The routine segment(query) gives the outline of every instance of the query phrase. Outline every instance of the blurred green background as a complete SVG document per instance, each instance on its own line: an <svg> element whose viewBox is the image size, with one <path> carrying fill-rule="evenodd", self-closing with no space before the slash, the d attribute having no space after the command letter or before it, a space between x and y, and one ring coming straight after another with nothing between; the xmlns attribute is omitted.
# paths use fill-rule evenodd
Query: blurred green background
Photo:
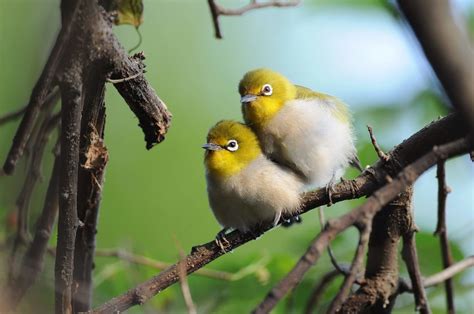
<svg viewBox="0 0 474 314"><path fill-rule="evenodd" d="M188 252L192 246L212 240L219 228L207 204L201 146L210 127L220 119L241 119L237 84L244 72L257 67L270 67L287 75L293 82L340 97L349 104L353 113L360 159L364 165L374 163L376 156L368 140L366 125L371 124L382 147L387 151L427 123L447 113L438 85L413 36L388 5L379 0L344 1L312 0L296 8L258 10L241 17L220 17L224 40L215 39L207 2L191 0L145 0L144 22L140 28L144 40L140 48L146 53L147 78L173 114L172 125L165 142L146 152L142 132L135 117L112 86L108 86L106 98L107 110L106 143L110 156L99 219L97 248L124 248L160 261L175 262L181 249ZM289 229L279 228L211 263L207 268L235 273L251 264L247 277L230 282L193 275L189 278L191 292L199 313L248 313L294 264L320 229L316 210L303 215L304 223ZM0 1L0 116L25 104L43 66L59 28L59 1L45 0ZM467 157L463 157L447 162L447 181L453 190L448 199L448 228L456 260L474 253L474 167ZM415 185L415 215L421 231L416 238L424 276L441 270L437 238L432 236L436 222L436 191L435 170L430 170ZM129 264L114 258L96 257L94 305L98 305L157 273L155 269ZM326 255L310 272L295 292L281 303L274 313L301 313L306 304L308 295L320 276L332 268ZM30 291L21 311L49 312L53 303L53 259L48 256L46 267L36 287ZM14 209L15 200L24 179L25 166L23 161L14 177L0 177L0 217L6 226L0 229L2 239L9 236L8 216ZM186 311L179 287L175 286L165 291L144 306L130 309L129 313L180 313ZM474 310L473 271L456 277L456 303L460 313L468 313ZM334 249L340 262L351 261L356 242L356 230L350 230L335 240ZM469 27L471 39L474 32L474 2L469 0L452 1L458 23ZM43 170L45 178L36 190L32 204L33 223L41 207L51 167L52 156L48 153ZM133 26L119 26L114 29L124 46L131 49L139 38ZM5 157L18 122L0 127L0 158ZM445 313L443 286L427 290L434 313ZM326 210L326 215L333 218L364 201L357 200L338 204ZM395 313L412 313L414 308L412 295L401 295L396 306ZM332 284L318 310L323 312L341 283L339 279ZM221 0L221 4L229 7L243 5L246 1ZM357 173L349 172L345 177L353 177Z"/></svg>

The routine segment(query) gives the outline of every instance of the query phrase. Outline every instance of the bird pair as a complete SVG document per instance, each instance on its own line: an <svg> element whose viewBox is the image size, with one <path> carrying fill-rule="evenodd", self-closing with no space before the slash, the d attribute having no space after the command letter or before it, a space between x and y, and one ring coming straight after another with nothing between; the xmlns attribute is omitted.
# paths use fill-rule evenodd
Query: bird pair
<svg viewBox="0 0 474 314"><path fill-rule="evenodd" d="M207 187L209 203L217 220L224 228L217 236L218 244L222 246L226 231L234 229L259 235L258 228L269 223L277 224L282 217L291 217L299 210L301 193L312 188L326 186L330 188L343 174L348 165L361 169L355 148L350 113L345 104L337 98L293 84L283 75L268 69L258 69L246 73L239 84L239 90L243 116L246 124L228 120L218 122L209 132L207 138L205 160Z"/></svg>

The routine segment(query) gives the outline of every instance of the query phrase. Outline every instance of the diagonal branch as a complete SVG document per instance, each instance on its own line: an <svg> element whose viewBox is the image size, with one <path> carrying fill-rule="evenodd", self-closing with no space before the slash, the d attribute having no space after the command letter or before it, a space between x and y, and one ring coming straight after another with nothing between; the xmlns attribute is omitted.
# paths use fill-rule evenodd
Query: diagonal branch
<svg viewBox="0 0 474 314"><path fill-rule="evenodd" d="M58 188L59 166L59 140L54 151L56 157L45 198L42 212L37 221L37 228L32 242L29 246L22 260L18 271L18 275L11 286L3 290L7 292L4 301L0 301L0 303L9 307L8 309L3 309L7 312L14 311L19 302L32 284L35 282L43 267L44 256L47 250L47 246L57 214L58 208Z"/></svg>
<svg viewBox="0 0 474 314"><path fill-rule="evenodd" d="M313 313L319 302L324 292L328 285L332 283L332 281L338 276L342 273L335 269L333 269L324 275L312 291L305 309L305 314L309 314Z"/></svg>
<svg viewBox="0 0 474 314"><path fill-rule="evenodd" d="M3 169L6 174L12 174L18 161L23 154L27 142L31 135L36 120L46 97L52 89L54 80L61 62L63 52L70 35L72 27L71 26L74 22L81 0L74 1L70 22L64 26L61 30L50 54L47 62L31 94L25 113L14 137L13 142L4 164Z"/></svg>
<svg viewBox="0 0 474 314"><path fill-rule="evenodd" d="M359 215L366 215L375 214L381 203L387 202L392 198L406 185L414 181L420 173L432 166L441 156L446 157L463 153L469 151L469 145L466 140L462 139L443 146L436 150L432 150L411 166L407 167L400 178L387 185L368 200L366 204L341 217L337 221L330 223L328 228L319 235L315 243L316 247L309 250L311 257L307 262L315 260L327 246L330 240L337 234L358 221ZM106 313L116 311L123 311L137 304L142 304L161 291L178 281L177 265L175 264L154 277L95 309L91 313ZM192 273L229 251L234 249L253 239L251 234L242 234L236 231L226 236L229 242L228 250L225 252L213 241L194 248L186 258L186 270L188 274ZM340 183L334 187L333 201L363 196L362 192L371 193L378 185L373 180L375 173L360 175L360 180L365 176L369 176L373 179L364 179L366 186L357 186L361 181L355 180L352 186L346 183ZM306 194L302 206L302 211L305 212L313 208L328 202L328 197L324 188L314 192ZM409 159L411 153L407 146L417 143L416 150L423 149L420 145L426 145L428 140L418 143L420 134L417 134L397 147L392 153L394 157L397 150L403 150L396 153L399 161ZM436 123L429 127L419 132L426 135L439 129ZM352 188L357 185L356 194ZM441 134L447 134L444 128ZM311 262L303 267L309 267ZM272 228L267 226L266 231Z"/></svg>
<svg viewBox="0 0 474 314"><path fill-rule="evenodd" d="M264 2L258 2L255 0L250 0L248 4L239 8L232 9L223 7L214 0L208 0L208 4L210 9L214 27L215 31L215 37L222 40L222 36L219 23L219 16L239 16L253 10L271 7L289 7L296 6L300 4L301 0L289 0L285 1L277 0L271 0Z"/></svg>
<svg viewBox="0 0 474 314"><path fill-rule="evenodd" d="M345 277L344 281L336 296L331 303L329 308L328 313L336 313L349 294L351 289L359 274L364 260L364 254L368 244L372 225L368 222L361 226L358 246L354 258L352 262L348 273Z"/></svg>
<svg viewBox="0 0 474 314"><path fill-rule="evenodd" d="M163 141L166 133L171 124L171 120L172 116L165 104L158 96L155 91L142 74L131 79L114 84L114 86L127 103L131 109L139 119L139 124L145 134L146 148L150 149L155 145ZM136 53L133 57L129 57L123 49L115 53L120 57L115 59L114 64L114 69L112 77L123 78L133 77L136 73L142 73L144 69L143 61L145 57L143 53Z"/></svg>
<svg viewBox="0 0 474 314"><path fill-rule="evenodd" d="M326 229L315 238L310 246L295 266L268 294L255 310L254 313L268 313L274 308L280 299L297 286L311 266L315 264L328 245L337 235L353 225L371 223L374 216L382 207L394 198L407 187L413 184L416 179L425 171L435 164L439 160L448 156L453 156L462 153L468 152L471 145L465 138L457 141L435 148L429 153L420 158L412 164L406 167L394 180L378 190L362 205L348 213L340 217L329 224Z"/></svg>
<svg viewBox="0 0 474 314"><path fill-rule="evenodd" d="M0 126L7 123L15 120L23 116L27 108L27 106L25 106L12 112L6 114L0 117Z"/></svg>

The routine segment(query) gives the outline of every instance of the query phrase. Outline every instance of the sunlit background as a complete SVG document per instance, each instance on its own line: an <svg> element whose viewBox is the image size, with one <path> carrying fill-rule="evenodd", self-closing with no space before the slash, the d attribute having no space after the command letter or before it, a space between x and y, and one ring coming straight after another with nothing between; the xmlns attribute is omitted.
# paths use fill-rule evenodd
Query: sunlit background
<svg viewBox="0 0 474 314"><path fill-rule="evenodd" d="M144 40L140 48L146 54L147 78L173 114L172 126L165 141L147 152L138 121L113 87L108 85L106 97L107 117L105 141L110 154L100 213L97 241L97 248L123 248L163 262L175 262L181 249L188 252L192 246L210 241L220 229L207 204L201 146L210 127L221 119L241 119L237 84L244 72L257 67L269 67L286 75L295 83L339 97L348 103L353 113L360 159L364 165L372 164L377 158L368 140L366 125L371 124L382 148L389 150L426 124L447 113L438 84L415 39L388 4L377 0L344 1L312 0L296 8L257 10L240 17L220 17L223 40L215 40L207 0L145 0L144 22L140 29ZM248 313L293 265L320 229L316 210L303 215L304 223L289 229L279 228L211 263L207 268L236 273L243 269L248 275L230 282L193 275L189 278L192 296L200 313ZM0 116L27 103L31 90L40 73L59 28L59 1L45 0L0 1ZM465 156L447 162L447 181L453 191L448 198L447 222L455 259L474 254L474 168L472 162ZM415 221L422 231L416 236L422 272L425 277L442 269L438 241L432 234L436 226L437 184L433 168L415 184ZM129 264L116 258L96 257L94 305L98 305L157 273L156 269ZM0 217L5 225L0 234L4 240L13 232L8 219L23 181L26 166L22 163L14 177L0 177ZM320 276L332 267L325 256L311 271L293 295L283 301L274 313L301 313L310 291ZM46 312L53 304L53 259L48 256L46 267L37 285L28 295L22 310L44 308ZM131 308L130 313L168 313L185 312L185 307L179 287L171 287L142 307ZM460 313L468 313L474 309L474 273L456 276L456 303ZM474 0L456 0L453 6L459 25L469 28L472 40L474 31ZM356 243L356 231L350 230L335 240L334 249L340 262L350 262ZM36 191L31 209L36 217L39 213L50 173L52 157L49 153L43 171L44 179ZM18 122L0 127L0 157L3 163ZM139 39L133 26L119 26L115 30L125 48L132 48ZM445 313L443 286L427 290L434 313ZM332 217L345 212L364 200L342 202L327 209L326 215ZM395 313L413 312L414 307L412 295L402 295L397 302ZM327 306L340 284L340 279L331 285L320 308ZM220 0L221 5L238 6L247 2ZM350 171L345 177L354 177L357 173Z"/></svg>

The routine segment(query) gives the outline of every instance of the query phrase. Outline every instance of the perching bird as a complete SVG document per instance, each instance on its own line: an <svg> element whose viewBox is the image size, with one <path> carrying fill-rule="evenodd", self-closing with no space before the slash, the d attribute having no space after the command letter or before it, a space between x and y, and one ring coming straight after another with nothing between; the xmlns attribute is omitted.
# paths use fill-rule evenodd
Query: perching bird
<svg viewBox="0 0 474 314"><path fill-rule="evenodd" d="M262 152L257 138L251 129L244 124L227 120L218 123L208 132L207 143L202 147L206 149L205 161L208 197L211 208L217 220L224 227L215 239L219 241L228 229L236 229L242 232L258 233L258 227L267 223L277 224L281 216L290 216L299 209L300 197L304 184L300 178L291 171L270 161Z"/></svg>
<svg viewBox="0 0 474 314"><path fill-rule="evenodd" d="M307 88L293 84L283 75L268 69L259 69L247 72L239 83L239 92L241 96L242 111L246 123L251 127L258 137L264 152L270 159L288 167L301 176L305 181L307 189L326 186L330 193L330 188L343 174L348 165L352 165L362 171L355 149L350 113L346 105L335 97L313 91Z"/></svg>

